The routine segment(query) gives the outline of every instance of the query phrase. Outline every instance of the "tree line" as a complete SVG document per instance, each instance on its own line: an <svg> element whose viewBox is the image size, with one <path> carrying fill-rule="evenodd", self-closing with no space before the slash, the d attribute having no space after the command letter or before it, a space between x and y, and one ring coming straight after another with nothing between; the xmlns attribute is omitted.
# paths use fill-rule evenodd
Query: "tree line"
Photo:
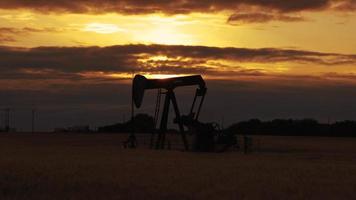
<svg viewBox="0 0 356 200"><path fill-rule="evenodd" d="M222 131L234 134L257 135L304 136L334 136L336 137L341 136L345 137L356 136L356 121L347 120L343 121L339 121L332 123L321 123L314 119L276 119L267 121L263 121L258 119L250 119L250 120L238 122L233 124ZM122 123L99 127L97 132L127 133L132 131L142 133L152 133L155 129L155 123L154 118L146 114L137 114L134 118ZM174 130L169 130L172 132L178 132Z"/></svg>
<svg viewBox="0 0 356 200"><path fill-rule="evenodd" d="M339 121L332 123L321 123L314 119L276 119L268 121L262 121L258 119L252 119L236 123L227 128L227 131L236 133L236 134L259 135L270 135L303 136L343 136L347 137L352 136L356 136L356 121L347 120L345 121Z"/></svg>

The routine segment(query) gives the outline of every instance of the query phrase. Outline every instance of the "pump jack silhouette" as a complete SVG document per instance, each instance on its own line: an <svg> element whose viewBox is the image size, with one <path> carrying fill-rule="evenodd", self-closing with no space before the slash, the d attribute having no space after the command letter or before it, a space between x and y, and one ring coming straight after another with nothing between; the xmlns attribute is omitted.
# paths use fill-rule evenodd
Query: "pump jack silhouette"
<svg viewBox="0 0 356 200"><path fill-rule="evenodd" d="M152 89L165 89L166 91L162 92L161 90L159 95L164 94L165 97L158 136L155 145L155 149L164 149L166 134L170 103L172 103L174 109L175 115L175 121L178 125L184 146L185 150L189 150L189 145L185 133L183 121L181 119L181 114L178 106L176 97L174 91L174 89L178 87L187 86L198 85L190 111L188 115L191 120L198 120L198 119L207 89L204 82L203 78L199 75L180 77L171 78L163 79L148 79L141 75L137 75L134 77L132 90L133 96L133 101L136 107L136 108L140 108L143 100L145 90ZM196 102L199 97L200 101L198 104L196 113L195 111L196 107ZM160 107L160 101L157 101L156 109Z"/></svg>
<svg viewBox="0 0 356 200"><path fill-rule="evenodd" d="M215 127L216 123L203 123L198 121L200 113L207 91L206 85L201 75L197 75L160 79L148 79L141 75L136 75L133 80L132 91L132 99L133 103L132 109L136 108L140 108L143 100L145 90L158 89L158 92L155 113L155 119L157 119L160 107L160 100L162 93L165 97L163 108L157 139L154 139L154 133L152 134L151 143L151 148L160 149L164 149L167 129L169 110L170 105L172 102L175 114L174 122L178 125L179 131L181 135L185 150L200 151L214 151L215 142L214 137L217 135L222 135L217 133L217 129ZM194 86L195 84L197 87L190 110L187 115L181 115L178 105L174 89L178 87L189 86ZM190 148L184 127L187 127L190 132L194 135L193 143Z"/></svg>

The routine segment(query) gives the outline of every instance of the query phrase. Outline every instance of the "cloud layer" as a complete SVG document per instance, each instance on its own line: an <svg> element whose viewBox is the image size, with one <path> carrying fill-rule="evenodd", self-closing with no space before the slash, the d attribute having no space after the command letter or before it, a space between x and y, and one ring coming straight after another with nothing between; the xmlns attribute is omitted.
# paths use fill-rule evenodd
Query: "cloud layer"
<svg viewBox="0 0 356 200"><path fill-rule="evenodd" d="M259 82L265 85L277 85L281 83L285 84L311 86L321 86L346 84L356 85L356 75L352 73L339 73L338 67L351 66L356 65L356 55L350 55L286 49L266 48L259 49L239 48L224 48L200 46L160 45L122 45L120 46L98 47L48 47L24 48L4 46L0 47L0 90L65 90L69 87L90 87L90 85L123 83L131 78L133 73L152 74L200 74L211 80L224 80L232 82ZM318 73L312 68L328 68L327 72ZM304 72L300 73L289 72L290 69ZM280 69L281 64L288 67Z"/></svg>
<svg viewBox="0 0 356 200"><path fill-rule="evenodd" d="M219 1L211 0L201 0L197 1L189 0L179 0L167 1L163 0L153 1L131 0L104 0L100 1L94 0L79 0L75 1L67 0L55 0L51 1L41 0L2 0L0 3L0 9L27 9L43 13L67 13L94 14L115 13L127 15L137 15L144 14L161 13L169 15L179 14L200 13L205 13L228 12L230 16L227 21L233 25L238 25L244 23L264 23L272 21L295 22L304 20L303 12L331 11L348 12L353 12L356 8L356 0L290 0L286 1L276 0L223 0ZM4 37L3 40L9 40Z"/></svg>
<svg viewBox="0 0 356 200"><path fill-rule="evenodd" d="M29 34L36 33L51 33L58 32L62 31L62 30L55 28L50 27L42 28L25 27L21 28L7 27L0 27L0 43L7 42L15 42L17 36L25 36Z"/></svg>
<svg viewBox="0 0 356 200"><path fill-rule="evenodd" d="M232 15L228 18L227 22L234 25L249 23L263 23L273 21L293 22L300 21L304 21L304 18L300 16L277 13L268 13L260 12L250 13L246 13L242 12L244 13L236 13Z"/></svg>
<svg viewBox="0 0 356 200"><path fill-rule="evenodd" d="M44 12L56 11L59 12L90 13L115 12L130 14L134 14L160 12L171 14L197 12L214 12L224 10L233 10L240 9L244 7L259 7L267 9L271 9L283 12L291 12L309 10L314 10L327 9L335 6L346 9L348 7L355 4L354 0L292 0L288 1L274 0L223 0L219 1L209 0L192 1L178 0L169 1L161 0L155 1L127 0L123 1L119 0L105 0L101 1L93 0L79 0L75 1L67 0L55 0L51 1L41 0L29 0L25 1L21 0L2 0L0 3L1 8L6 9L27 8Z"/></svg>
<svg viewBox="0 0 356 200"><path fill-rule="evenodd" d="M278 63L282 62L295 63L301 63L326 66L352 64L356 64L356 55L349 55L308 51L284 49L268 48L255 49L243 48L226 48L199 46L161 45L119 45L121 46L98 47L40 47L34 48L0 47L0 71L27 70L49 70L66 73L94 72L96 71L105 72L128 73L135 71L143 72L172 73L190 73L207 72L213 69L219 70L222 72L231 70L243 63ZM233 62L234 64L226 64L226 62Z"/></svg>

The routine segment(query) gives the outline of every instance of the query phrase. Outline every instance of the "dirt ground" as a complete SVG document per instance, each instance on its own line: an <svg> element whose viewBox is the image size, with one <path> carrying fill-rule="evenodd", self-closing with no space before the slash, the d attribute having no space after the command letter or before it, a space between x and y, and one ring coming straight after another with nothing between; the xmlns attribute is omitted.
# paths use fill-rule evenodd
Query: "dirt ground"
<svg viewBox="0 0 356 200"><path fill-rule="evenodd" d="M148 142L147 138L139 137L139 149L122 149L121 144L126 136L110 134L95 134L91 135L69 134L24 134L0 134L0 199L132 199L312 199L356 199L356 138L289 137L269 136L254 136L255 151L246 155L239 151L233 151L222 153L196 153L180 151L177 141L171 143L177 145L171 150L160 151L148 149L144 144Z"/></svg>

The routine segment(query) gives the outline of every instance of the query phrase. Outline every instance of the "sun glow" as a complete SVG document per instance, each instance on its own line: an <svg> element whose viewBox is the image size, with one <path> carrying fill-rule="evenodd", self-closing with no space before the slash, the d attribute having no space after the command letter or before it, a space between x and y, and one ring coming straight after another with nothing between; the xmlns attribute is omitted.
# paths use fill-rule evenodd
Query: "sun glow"
<svg viewBox="0 0 356 200"><path fill-rule="evenodd" d="M110 34L118 32L123 31L123 29L120 29L117 25L113 24L95 23L90 23L86 25L86 27L82 30L89 32L93 32L101 34Z"/></svg>
<svg viewBox="0 0 356 200"><path fill-rule="evenodd" d="M137 30L133 31L133 39L145 43L151 43L172 45L177 44L191 44L195 43L195 39L191 33L189 27L193 26L194 22L190 17L186 16L170 16L156 15L152 15L143 20L147 24L142 28L146 30L142 34L142 30Z"/></svg>
<svg viewBox="0 0 356 200"><path fill-rule="evenodd" d="M169 28L157 28L157 29L149 31L148 33L142 36L142 40L146 42L152 43L163 44L173 45L174 44L188 43L193 40L192 39L189 35L173 30Z"/></svg>
<svg viewBox="0 0 356 200"><path fill-rule="evenodd" d="M185 76L188 74L146 74L144 75L146 78L153 79L162 79L171 78Z"/></svg>
<svg viewBox="0 0 356 200"><path fill-rule="evenodd" d="M128 73L110 73L110 74L102 72L97 72L93 73L84 73L80 74L88 78L96 78L100 77L103 78L122 79L132 79L134 75L135 74ZM153 74L142 72L137 72L136 74L139 74L144 76L149 79L161 79L177 77L192 75L190 74Z"/></svg>

